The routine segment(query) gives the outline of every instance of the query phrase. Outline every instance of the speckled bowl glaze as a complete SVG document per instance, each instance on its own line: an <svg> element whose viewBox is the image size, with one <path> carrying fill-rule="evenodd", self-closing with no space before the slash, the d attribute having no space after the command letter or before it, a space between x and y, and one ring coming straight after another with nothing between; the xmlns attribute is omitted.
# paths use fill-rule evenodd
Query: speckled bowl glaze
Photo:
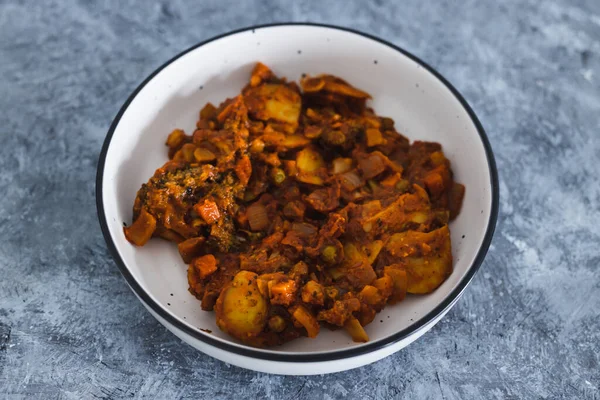
<svg viewBox="0 0 600 400"><path fill-rule="evenodd" d="M219 36L190 48L162 65L139 86L124 104L111 126L103 146L97 172L97 205L99 218L106 241L125 279L145 307L166 327L184 341L207 354L240 367L277 374L320 374L350 369L370 363L396 352L422 335L443 317L459 298L483 261L492 237L498 213L498 192L497 173L492 152L484 131L473 112L461 95L437 72L410 53L380 39L348 29L314 24L278 24L248 28ZM454 272L435 292L422 296L410 296L399 304L385 308L366 329L372 341L364 344L353 343L345 332L323 329L316 339L303 338L274 349L256 349L241 344L216 328L214 313L201 311L199 302L187 290L186 265L181 261L175 245L161 240L152 240L144 247L135 247L126 241L122 231L123 223L131 221L132 206L137 190L168 157L164 143L168 133L177 127L192 133L201 107L209 101L215 104L238 93L247 81L256 61L263 61L278 75L296 80L303 74L329 73L339 76L373 95L372 105L377 113L395 119L397 129L413 140L439 141L453 166L456 180L466 185L466 194L461 214L451 225L454 263Z"/></svg>

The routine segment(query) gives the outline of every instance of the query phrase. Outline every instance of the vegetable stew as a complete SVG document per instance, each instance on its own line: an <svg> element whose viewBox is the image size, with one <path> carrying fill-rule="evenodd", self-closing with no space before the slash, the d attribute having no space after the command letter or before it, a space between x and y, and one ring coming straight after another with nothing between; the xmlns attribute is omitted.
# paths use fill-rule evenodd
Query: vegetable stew
<svg viewBox="0 0 600 400"><path fill-rule="evenodd" d="M166 138L169 160L138 190L133 209L133 225L123 228L127 240L141 247L153 236L175 242L188 270L189 291L201 301L202 310L215 311L218 327L246 344L260 347L278 345L302 336L316 337L322 327L345 329L355 342L369 341L365 328L386 305L401 302L407 294L429 294L453 272L449 223L459 213L465 191L464 185L454 182L450 164L438 143L416 141L412 144L394 128L394 120L376 115L367 103L371 95L330 74L302 78L299 85L278 77L266 66L258 62L241 94L216 106L209 103L201 110L192 136L177 128Z"/></svg>

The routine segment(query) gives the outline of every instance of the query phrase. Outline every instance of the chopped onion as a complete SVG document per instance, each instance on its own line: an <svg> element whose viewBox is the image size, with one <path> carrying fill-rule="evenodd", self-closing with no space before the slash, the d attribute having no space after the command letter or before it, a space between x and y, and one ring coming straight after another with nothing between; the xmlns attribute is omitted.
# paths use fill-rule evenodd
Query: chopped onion
<svg viewBox="0 0 600 400"><path fill-rule="evenodd" d="M269 224L269 220L266 208L263 204L256 202L251 205L247 208L246 213L251 230L256 231L264 230Z"/></svg>
<svg viewBox="0 0 600 400"><path fill-rule="evenodd" d="M342 186L348 191L352 191L358 188L363 185L362 184L361 179L356 172L355 170L341 174L342 180Z"/></svg>
<svg viewBox="0 0 600 400"><path fill-rule="evenodd" d="M384 161L385 156L379 152L373 152L366 157L359 160L359 166L362 171L363 176L367 179L370 179L378 175L384 171L386 167Z"/></svg>
<svg viewBox="0 0 600 400"><path fill-rule="evenodd" d="M316 233L318 229L314 226L310 224L306 223L293 223L292 226L292 230L296 232L301 236L306 237L310 236Z"/></svg>

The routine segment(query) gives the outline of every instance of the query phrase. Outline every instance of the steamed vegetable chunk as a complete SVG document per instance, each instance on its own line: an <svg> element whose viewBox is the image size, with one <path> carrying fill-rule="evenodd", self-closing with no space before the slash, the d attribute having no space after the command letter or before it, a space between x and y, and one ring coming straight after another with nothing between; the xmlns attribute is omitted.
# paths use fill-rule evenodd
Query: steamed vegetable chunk
<svg viewBox="0 0 600 400"><path fill-rule="evenodd" d="M200 111L199 119L191 136L176 128L166 138L169 160L138 190L133 209L133 223L123 229L126 237L133 245L142 246L155 236L177 243L178 251L186 265L189 289L205 311L215 311L217 327L246 345L261 347L279 345L300 337L315 338L323 327L344 330L354 342L369 341L365 328L386 305L401 302L408 295L422 295L436 290L453 271L449 222L459 214L466 187L454 181L450 164L439 143L410 142L395 129L393 119L377 116L367 103L370 94L333 75L304 76L298 85L277 76L266 65L258 63L240 94L216 106L208 102Z"/></svg>
<svg viewBox="0 0 600 400"><path fill-rule="evenodd" d="M285 84L270 84L265 84L246 90L244 94L244 99L250 115L258 120L267 121L272 120L289 124L293 132L298 124L301 108L301 98L299 93Z"/></svg>
<svg viewBox="0 0 600 400"><path fill-rule="evenodd" d="M398 260L397 267L406 271L407 277L407 292L420 294L432 292L452 273L452 259L450 239L450 234L447 224L443 227L427 233L412 231L396 233L390 237L385 249L391 259Z"/></svg>
<svg viewBox="0 0 600 400"><path fill-rule="evenodd" d="M264 328L267 321L267 313L268 305L267 300L259 291L257 283L258 274L246 271L240 271L234 278L232 282L223 288L217 301L215 310L216 312L217 324L222 330L243 341L246 341L259 335Z"/></svg>

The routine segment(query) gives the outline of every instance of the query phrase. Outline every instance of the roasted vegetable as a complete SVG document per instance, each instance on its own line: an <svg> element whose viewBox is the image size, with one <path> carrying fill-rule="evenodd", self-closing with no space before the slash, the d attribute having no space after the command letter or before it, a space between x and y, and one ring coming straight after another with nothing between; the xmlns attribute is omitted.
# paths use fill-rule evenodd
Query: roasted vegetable
<svg viewBox="0 0 600 400"><path fill-rule="evenodd" d="M297 126L301 107L301 98L298 92L295 91L285 84L273 84L268 83L247 89L244 94L244 100L248 108L249 114L260 120L268 121L269 120L275 120L289 124L295 128Z"/></svg>
<svg viewBox="0 0 600 400"><path fill-rule="evenodd" d="M124 228L125 235L127 239L132 243L139 246L143 246L152 236L156 228L156 219L149 213L144 209L142 209L138 217L131 226Z"/></svg>
<svg viewBox="0 0 600 400"><path fill-rule="evenodd" d="M303 306L299 305L293 310L292 315L295 322L306 330L308 337L313 338L317 336L319 332L320 328L319 324L316 318Z"/></svg>
<svg viewBox="0 0 600 400"><path fill-rule="evenodd" d="M228 285L224 287L216 303L215 307L217 324L219 328L244 342L249 341L253 338L257 337L263 330L267 321L268 313L268 303L266 298L259 292L257 283L258 275L254 273L246 271L240 271Z"/></svg>
<svg viewBox="0 0 600 400"><path fill-rule="evenodd" d="M364 329L356 318L352 317L348 319L344 325L344 327L350 335L355 342L366 342L370 339Z"/></svg>
<svg viewBox="0 0 600 400"><path fill-rule="evenodd" d="M204 237L200 236L183 241L178 244L178 249L181 256L185 263L191 263L193 259L200 256L204 251L204 243L206 240Z"/></svg>
<svg viewBox="0 0 600 400"><path fill-rule="evenodd" d="M390 259L398 260L398 266L406 271L408 281L407 292L420 294L432 292L452 273L452 258L450 240L450 234L447 224L441 228L428 233L409 231L398 233L391 236L385 248Z"/></svg>

